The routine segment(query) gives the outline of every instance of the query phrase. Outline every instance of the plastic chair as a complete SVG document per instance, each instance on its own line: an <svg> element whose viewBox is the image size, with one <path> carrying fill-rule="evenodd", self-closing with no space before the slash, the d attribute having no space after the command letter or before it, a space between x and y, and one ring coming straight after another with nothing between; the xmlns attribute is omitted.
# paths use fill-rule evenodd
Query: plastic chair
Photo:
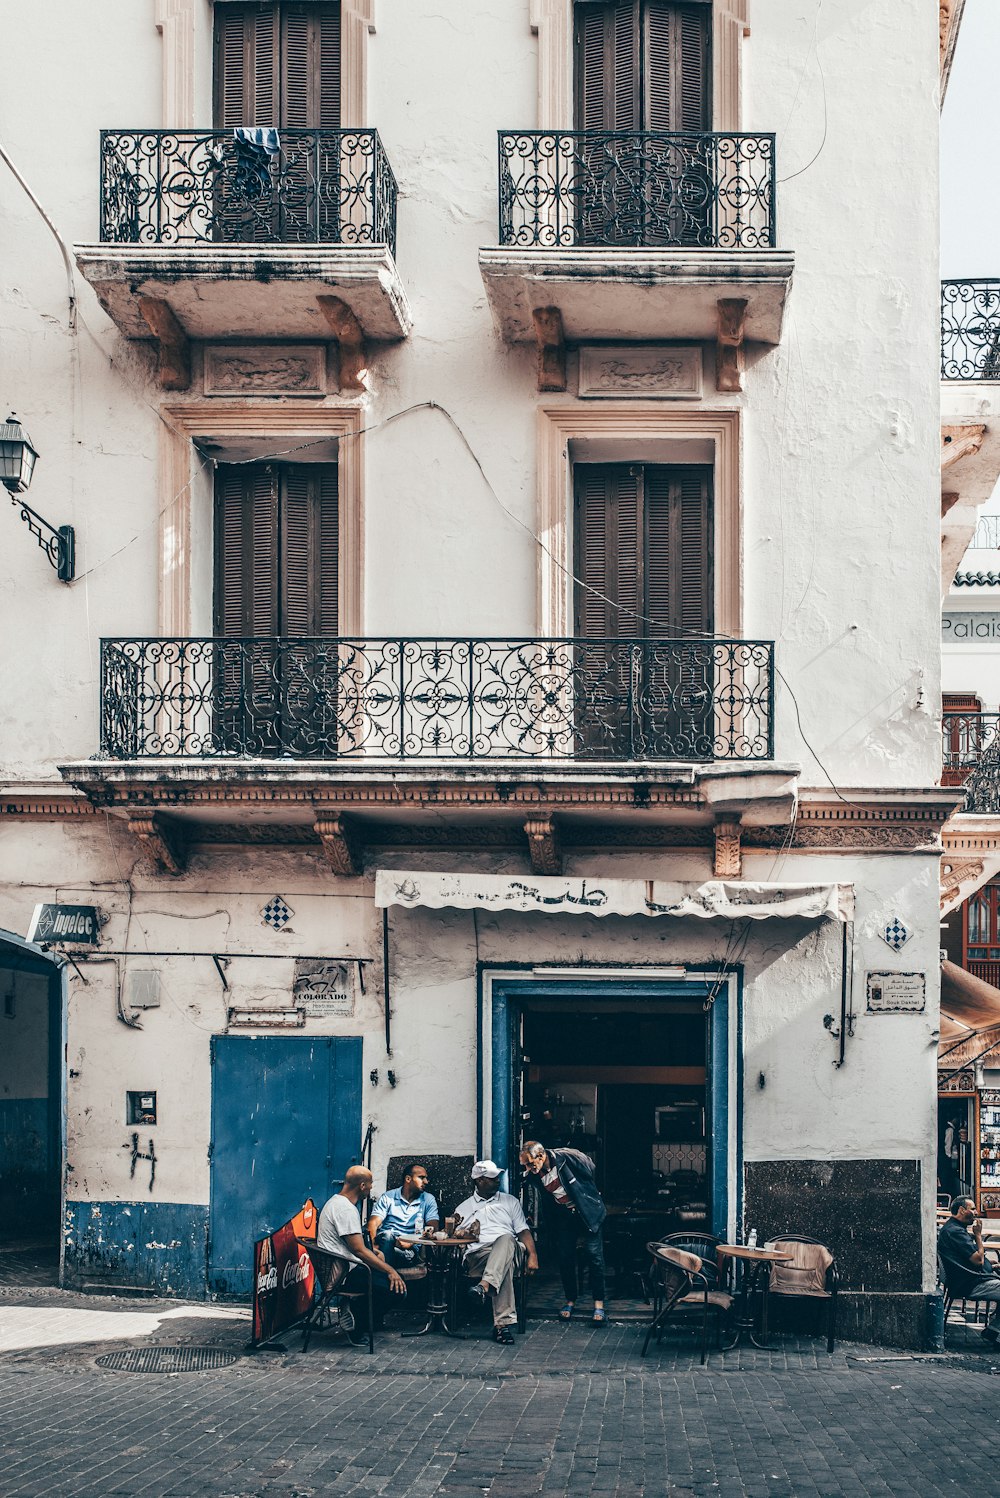
<svg viewBox="0 0 1000 1498"><path fill-rule="evenodd" d="M784 1234L769 1240L767 1247L791 1250L793 1257L790 1262L773 1265L770 1272L768 1294L764 1298L765 1316L769 1300L785 1298L825 1300L828 1304L827 1317L827 1352L832 1353L835 1346L837 1299L839 1280L835 1259L829 1248L819 1240L804 1236Z"/></svg>
<svg viewBox="0 0 1000 1498"><path fill-rule="evenodd" d="M332 1302L335 1297L346 1300L367 1298L368 1352L374 1352L374 1328L372 1274L369 1266L352 1262L318 1248L314 1240L297 1238L297 1242L308 1253L314 1272L318 1289L313 1305L301 1324L303 1332L302 1353L306 1351L313 1332L326 1326ZM355 1268L361 1268L365 1275L365 1289L345 1291L342 1287L350 1271ZM351 1337L351 1329L345 1329L345 1335L352 1346L359 1347L365 1344Z"/></svg>
<svg viewBox="0 0 1000 1498"><path fill-rule="evenodd" d="M653 1261L653 1312L640 1355L645 1357L651 1337L655 1334L659 1343L665 1324L673 1314L691 1310L701 1310L701 1365L705 1364L707 1355L709 1314L715 1315L717 1344L720 1339L721 1318L732 1308L732 1297L726 1292L711 1288L702 1270L703 1262L700 1256L683 1249L657 1242L646 1244Z"/></svg>

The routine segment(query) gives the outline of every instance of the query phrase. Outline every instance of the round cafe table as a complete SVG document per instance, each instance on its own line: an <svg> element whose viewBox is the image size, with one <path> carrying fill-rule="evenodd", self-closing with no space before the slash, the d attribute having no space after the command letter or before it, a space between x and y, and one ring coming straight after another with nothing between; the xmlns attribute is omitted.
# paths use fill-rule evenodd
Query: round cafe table
<svg viewBox="0 0 1000 1498"><path fill-rule="evenodd" d="M723 1350L739 1347L745 1335L752 1345L762 1350L771 1350L767 1343L767 1300L770 1269L773 1264L790 1261L792 1255L786 1251L741 1245L722 1244L716 1249L719 1256L733 1259L739 1268L739 1281L734 1301L735 1317L735 1335ZM758 1341L754 1333L754 1296L759 1294L761 1304L761 1331L762 1341Z"/></svg>
<svg viewBox="0 0 1000 1498"><path fill-rule="evenodd" d="M398 1241L402 1247L416 1247L425 1251L428 1274L427 1321L423 1327L415 1331L400 1333L405 1337L422 1336L432 1332L464 1341L464 1335L449 1327L447 1318L455 1313L455 1288L462 1254L470 1245L471 1239L423 1237L413 1239L400 1237Z"/></svg>

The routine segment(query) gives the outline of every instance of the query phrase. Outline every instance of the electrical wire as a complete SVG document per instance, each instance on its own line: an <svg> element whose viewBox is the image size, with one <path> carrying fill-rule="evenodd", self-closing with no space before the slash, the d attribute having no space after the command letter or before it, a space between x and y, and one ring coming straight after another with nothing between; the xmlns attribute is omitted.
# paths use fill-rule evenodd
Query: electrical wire
<svg viewBox="0 0 1000 1498"><path fill-rule="evenodd" d="M803 68L789 114L789 121L794 110L808 66L809 58L815 54L820 79L823 108L823 126L820 144L812 158L802 167L785 177L778 178L778 185L791 181L808 171L815 163L824 150L828 136L828 105L825 75L819 49L819 23L823 0L817 0L817 7L812 46Z"/></svg>

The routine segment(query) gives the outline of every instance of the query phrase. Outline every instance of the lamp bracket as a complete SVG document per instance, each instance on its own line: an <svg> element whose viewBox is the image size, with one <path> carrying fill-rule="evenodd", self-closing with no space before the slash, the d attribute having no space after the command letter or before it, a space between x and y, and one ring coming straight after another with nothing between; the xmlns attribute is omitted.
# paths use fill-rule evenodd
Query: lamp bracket
<svg viewBox="0 0 1000 1498"><path fill-rule="evenodd" d="M12 504L19 510L20 518L24 520L62 582L72 582L75 575L75 532L72 526L54 527L35 511L19 495L11 494Z"/></svg>

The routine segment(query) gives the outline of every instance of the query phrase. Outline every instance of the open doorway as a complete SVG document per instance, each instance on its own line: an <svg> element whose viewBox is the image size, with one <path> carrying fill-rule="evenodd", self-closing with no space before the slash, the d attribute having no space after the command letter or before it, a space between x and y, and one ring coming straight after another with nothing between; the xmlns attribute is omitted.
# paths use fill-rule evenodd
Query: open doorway
<svg viewBox="0 0 1000 1498"><path fill-rule="evenodd" d="M518 1140L535 1138L547 1146L579 1148L595 1161L597 1183L609 1211L604 1231L610 1297L619 1305L632 1299L641 1308L647 1242L673 1232L710 1231L713 1220L713 1159L711 1109L709 1093L710 1018L700 997L597 997L578 991L555 997L524 997L516 1015L515 1067L520 1071ZM559 1297L554 1248L544 1240L545 1213L535 1213L542 1228L539 1245L541 1272L537 1293L543 1303Z"/></svg>
<svg viewBox="0 0 1000 1498"><path fill-rule="evenodd" d="M61 987L57 966L30 947L0 936L0 1281L54 1282L58 1275L60 1210L61 1026Z"/></svg>

